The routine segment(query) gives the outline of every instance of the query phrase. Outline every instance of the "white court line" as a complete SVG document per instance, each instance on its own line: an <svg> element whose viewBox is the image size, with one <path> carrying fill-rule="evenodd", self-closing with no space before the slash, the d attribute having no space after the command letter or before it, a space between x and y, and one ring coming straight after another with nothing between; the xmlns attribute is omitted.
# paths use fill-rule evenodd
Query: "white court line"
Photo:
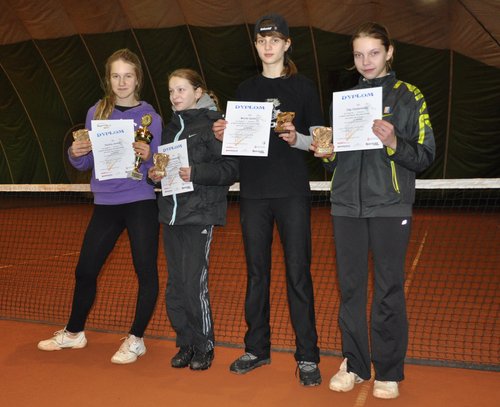
<svg viewBox="0 0 500 407"><path fill-rule="evenodd" d="M418 251L412 263L411 269L407 275L404 288L405 296L406 296L410 287L412 283L415 272L425 245L427 236L428 234L428 230L426 230L422 239L420 243Z"/></svg>
<svg viewBox="0 0 500 407"><path fill-rule="evenodd" d="M55 259L62 257L66 257L81 253L78 251L76 252L71 252L65 253L61 255L57 255L48 257L40 258L25 262L13 264L8 265L0 266L0 269L11 268L19 266L31 264L36 263L43 261Z"/></svg>
<svg viewBox="0 0 500 407"><path fill-rule="evenodd" d="M370 385L372 381L370 380L371 381L366 381L361 384L360 389L354 404L353 406L356 407L363 407L365 404L368 396L369 390L371 386Z"/></svg>
<svg viewBox="0 0 500 407"><path fill-rule="evenodd" d="M371 385L373 381L374 380L370 380L368 381L364 381L359 387L360 389L355 401L353 407L362 407L365 405ZM373 378L375 374L374 369L372 364L371 369L371 375Z"/></svg>

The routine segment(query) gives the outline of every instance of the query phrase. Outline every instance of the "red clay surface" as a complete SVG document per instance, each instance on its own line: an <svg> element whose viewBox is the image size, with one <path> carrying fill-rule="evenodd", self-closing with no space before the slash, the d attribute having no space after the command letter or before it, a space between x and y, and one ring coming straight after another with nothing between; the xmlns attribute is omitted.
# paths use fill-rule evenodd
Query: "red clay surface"
<svg viewBox="0 0 500 407"><path fill-rule="evenodd" d="M499 373L493 372L411 365L406 365L406 379L400 386L401 397L394 400L379 400L372 397L372 382L359 385L351 392L343 394L328 390L328 380L337 370L341 360L335 357L323 357L320 365L323 375L323 385L313 388L301 387L294 375L295 365L292 353L273 352L271 365L262 367L246 375L239 376L228 372L228 365L241 354L241 349L217 347L213 366L205 372L194 372L187 369L176 370L169 366L169 359L175 352L174 343L169 340L146 339L147 354L132 365L113 365L109 360L120 344L120 335L88 331L87 335L89 343L86 349L51 352L38 351L36 344L39 340L48 338L58 327L0 320L0 335L2 342L0 349L0 405L8 407L51 407L59 405L77 407L197 406L210 407L266 406L281 407L299 406L372 407L382 406L401 407L480 407L497 406L500 399Z"/></svg>

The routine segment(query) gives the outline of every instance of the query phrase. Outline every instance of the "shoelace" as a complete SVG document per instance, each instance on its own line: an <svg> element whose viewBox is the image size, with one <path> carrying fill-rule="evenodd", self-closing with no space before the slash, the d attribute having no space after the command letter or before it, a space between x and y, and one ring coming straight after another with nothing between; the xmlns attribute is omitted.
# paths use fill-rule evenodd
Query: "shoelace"
<svg viewBox="0 0 500 407"><path fill-rule="evenodd" d="M248 352L247 352L243 355L242 355L240 359L244 361L253 360L257 359L257 356L254 355Z"/></svg>
<svg viewBox="0 0 500 407"><path fill-rule="evenodd" d="M58 344L62 344L64 341L66 334L66 332L64 328L53 333L52 342L54 342Z"/></svg>
<svg viewBox="0 0 500 407"><path fill-rule="evenodd" d="M136 341L130 338L132 337L124 337L120 339L124 341L120 347L118 351L118 352L123 353L133 352L133 350L131 348L132 344Z"/></svg>
<svg viewBox="0 0 500 407"><path fill-rule="evenodd" d="M65 340L76 340L78 336L69 332L64 328L60 330L53 333L53 340L57 342L62 344Z"/></svg>
<svg viewBox="0 0 500 407"><path fill-rule="evenodd" d="M299 361L298 363L298 367L302 372L307 373L312 372L317 369L317 364L314 362L303 361Z"/></svg>

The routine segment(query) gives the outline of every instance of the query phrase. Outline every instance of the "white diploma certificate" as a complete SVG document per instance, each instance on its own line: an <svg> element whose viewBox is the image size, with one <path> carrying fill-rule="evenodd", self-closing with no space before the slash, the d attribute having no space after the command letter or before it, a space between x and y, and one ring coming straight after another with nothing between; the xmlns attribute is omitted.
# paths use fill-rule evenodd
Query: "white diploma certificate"
<svg viewBox="0 0 500 407"><path fill-rule="evenodd" d="M333 114L332 119L334 152L359 150L378 149L383 147L381 141L373 134L372 130L373 120L382 118L382 87L377 87L373 88L361 89L339 92L333 92Z"/></svg>
<svg viewBox="0 0 500 407"><path fill-rule="evenodd" d="M132 144L135 140L134 133L134 120L92 120L91 123L92 130L88 132L92 145L92 150L94 157L94 166L96 178L101 181L110 179L127 178L127 172L131 171L134 167L135 155Z"/></svg>
<svg viewBox="0 0 500 407"><path fill-rule="evenodd" d="M228 123L224 133L222 152L223 155L253 156L268 156L269 140L272 116L273 106L272 102L242 102L228 101L226 111L225 119Z"/></svg>
<svg viewBox="0 0 500 407"><path fill-rule="evenodd" d="M179 169L182 167L189 167L189 163L186 139L175 142L158 146L158 152L168 154L169 156L169 160L166 169L166 175L162 178L161 183L162 196L165 196L193 191L194 189L192 182L186 182L181 179L179 175Z"/></svg>

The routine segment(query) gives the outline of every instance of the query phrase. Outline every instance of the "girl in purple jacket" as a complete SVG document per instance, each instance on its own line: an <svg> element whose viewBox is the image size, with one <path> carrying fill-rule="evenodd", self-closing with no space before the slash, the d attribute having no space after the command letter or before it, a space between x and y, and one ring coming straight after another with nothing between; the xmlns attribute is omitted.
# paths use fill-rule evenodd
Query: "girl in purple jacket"
<svg viewBox="0 0 500 407"><path fill-rule="evenodd" d="M69 160L74 167L82 171L92 169L91 189L94 195L94 210L85 234L75 274L76 281L70 317L66 327L54 333L52 338L39 342L38 348L45 351L84 348L87 343L84 331L85 323L96 296L97 279L102 267L124 229L128 231L133 261L138 280L138 293L135 317L127 337L111 359L112 363L125 364L134 362L147 351L143 339L144 332L154 311L158 293L157 257L159 228L156 198L153 186L147 183L147 171L152 165L152 151L156 151L161 137L162 120L151 105L141 100L139 95L142 85L143 73L139 57L127 49L121 49L112 54L106 62L105 83L105 95L97 104L89 109L86 120L86 128L91 129L91 120L109 120L132 119L136 130L140 127L144 116L149 114L152 120L148 128L153 137L150 144L143 142L133 142L133 148L136 155L143 160L138 170L144 175L141 180L125 177L117 179L101 180L96 178L92 145L90 141L74 141L68 150Z"/></svg>

